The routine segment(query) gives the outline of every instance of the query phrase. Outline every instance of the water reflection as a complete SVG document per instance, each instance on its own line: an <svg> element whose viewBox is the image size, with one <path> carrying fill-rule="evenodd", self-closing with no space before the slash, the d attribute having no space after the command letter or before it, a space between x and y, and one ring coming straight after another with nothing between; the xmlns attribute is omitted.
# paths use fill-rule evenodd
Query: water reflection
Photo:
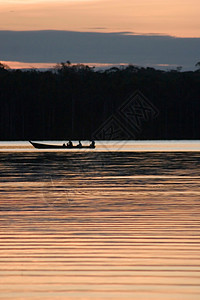
<svg viewBox="0 0 200 300"><path fill-rule="evenodd" d="M131 299L200 299L200 243L199 238L200 228L199 205L200 185L200 153L196 152L163 153L143 152L101 152L97 153L33 152L24 153L4 152L0 153L0 174L1 178L0 193L0 252L1 298L24 299Z"/></svg>

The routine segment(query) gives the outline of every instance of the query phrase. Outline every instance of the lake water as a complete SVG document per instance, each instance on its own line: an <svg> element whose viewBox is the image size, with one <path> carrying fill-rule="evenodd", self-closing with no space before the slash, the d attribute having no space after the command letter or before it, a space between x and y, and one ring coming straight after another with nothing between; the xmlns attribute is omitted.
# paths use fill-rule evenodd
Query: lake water
<svg viewBox="0 0 200 300"><path fill-rule="evenodd" d="M35 150L25 142L0 142L0 298L17 300L34 299L76 299L80 300L97 299L179 300L200 300L200 141L141 142L124 143L97 143L96 150L58 151L49 151Z"/></svg>

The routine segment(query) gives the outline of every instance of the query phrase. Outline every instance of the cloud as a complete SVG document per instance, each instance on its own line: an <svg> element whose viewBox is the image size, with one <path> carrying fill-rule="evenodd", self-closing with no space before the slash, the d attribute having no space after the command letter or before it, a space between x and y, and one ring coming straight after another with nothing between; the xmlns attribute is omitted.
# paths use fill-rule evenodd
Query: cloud
<svg viewBox="0 0 200 300"><path fill-rule="evenodd" d="M200 0L169 0L165 1L155 0L128 0L124 1L120 0L14 0L0 0L0 11L1 15L0 22L0 30L44 30L48 29L57 30L64 30L85 31L85 28L99 28L104 27L107 29L97 29L108 32L129 31L142 32L142 34L149 32L156 32L185 37L200 37L200 20L199 16ZM11 15L11 10L16 12Z"/></svg>
<svg viewBox="0 0 200 300"><path fill-rule="evenodd" d="M187 69L192 69L197 61L199 61L200 38L177 38L169 36L153 35L133 35L121 33L104 33L84 32L62 31L48 31L0 31L0 61L19 61L32 63L36 62L41 63L55 63L68 60L78 63L106 63L117 64L124 63L140 65L180 65Z"/></svg>
<svg viewBox="0 0 200 300"><path fill-rule="evenodd" d="M109 28L103 27L88 27L87 30L106 30Z"/></svg>

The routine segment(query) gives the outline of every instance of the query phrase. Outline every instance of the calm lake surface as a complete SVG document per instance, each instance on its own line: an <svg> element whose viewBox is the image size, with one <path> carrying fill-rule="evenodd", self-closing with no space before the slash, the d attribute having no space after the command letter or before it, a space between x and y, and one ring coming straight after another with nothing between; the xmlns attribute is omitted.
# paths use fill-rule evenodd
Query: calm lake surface
<svg viewBox="0 0 200 300"><path fill-rule="evenodd" d="M171 142L97 143L96 150L82 151L43 151L34 149L27 143L0 142L0 298L17 300L34 299L76 299L80 300L97 299L182 300L200 300L200 142L187 141Z"/></svg>

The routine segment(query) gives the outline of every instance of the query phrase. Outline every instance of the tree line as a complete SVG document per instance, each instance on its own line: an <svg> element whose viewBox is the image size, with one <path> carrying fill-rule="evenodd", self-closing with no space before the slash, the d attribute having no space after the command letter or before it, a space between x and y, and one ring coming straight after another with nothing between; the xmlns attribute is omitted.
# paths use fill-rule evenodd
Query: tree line
<svg viewBox="0 0 200 300"><path fill-rule="evenodd" d="M179 69L165 71L147 67L147 68L131 65L100 70L81 64L73 65L69 61L56 65L54 69L42 71L36 69L24 70L12 70L7 66L0 63L0 140L70 140L111 139L200 139L200 70L183 72ZM200 63L196 63L198 68Z"/></svg>

